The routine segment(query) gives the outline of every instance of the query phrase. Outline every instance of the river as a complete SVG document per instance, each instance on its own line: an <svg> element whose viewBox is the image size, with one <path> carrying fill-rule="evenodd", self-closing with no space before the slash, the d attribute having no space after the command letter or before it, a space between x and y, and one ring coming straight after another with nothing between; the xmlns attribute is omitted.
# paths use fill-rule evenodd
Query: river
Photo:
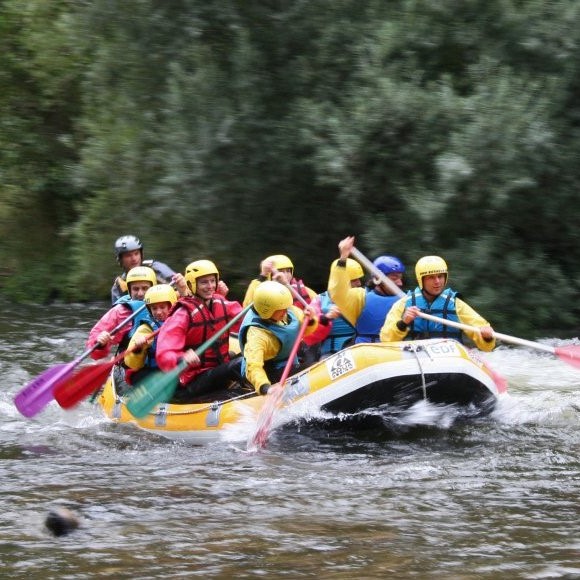
<svg viewBox="0 0 580 580"><path fill-rule="evenodd" d="M534 350L502 346L484 357L509 380L509 389L490 418L455 425L452 411L422 407L390 431L378 434L338 432L304 426L273 433L266 449L250 455L228 442L197 446L172 442L125 425L115 425L105 420L98 406L86 402L69 412L52 403L32 420L20 416L12 402L14 394L48 366L74 359L83 351L86 334L106 305L21 307L0 313L0 366L4 386L0 398L0 474L2 483L0 518L0 560L5 578L256 578L454 578L465 580L488 578L580 578L580 371L545 353ZM68 536L53 537L43 525L49 509L64 505L79 515L81 526ZM565 341L547 340L549 344L578 344L577 338Z"/></svg>

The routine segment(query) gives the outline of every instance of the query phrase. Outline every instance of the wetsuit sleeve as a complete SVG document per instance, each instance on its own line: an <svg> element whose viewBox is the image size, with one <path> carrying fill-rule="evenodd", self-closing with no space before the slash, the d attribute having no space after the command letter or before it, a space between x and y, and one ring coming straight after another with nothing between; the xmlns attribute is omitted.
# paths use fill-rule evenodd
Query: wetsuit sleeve
<svg viewBox="0 0 580 580"><path fill-rule="evenodd" d="M86 345L87 349L93 348L97 342L97 338L102 331L109 332L130 316L131 312L129 308L122 305L117 305L110 309L95 325L91 330ZM129 322L124 326L114 335L109 343L104 348L97 348L89 355L95 360L106 358L109 354L113 345L119 344L132 327Z"/></svg>
<svg viewBox="0 0 580 580"><path fill-rule="evenodd" d="M354 327L366 303L366 292L364 288L351 288L349 276L346 267L335 264L331 268L328 285L328 289L331 300L339 307L342 316Z"/></svg>
<svg viewBox="0 0 580 580"><path fill-rule="evenodd" d="M166 283L170 283L173 275L175 274L174 270L172 269L166 264L159 261L153 260L151 266L154 270L156 274L158 284Z"/></svg>
<svg viewBox="0 0 580 580"><path fill-rule="evenodd" d="M243 307L247 306L253 301L253 297L256 287L261 283L259 279L254 279L249 285L246 291L243 301Z"/></svg>
<svg viewBox="0 0 580 580"><path fill-rule="evenodd" d="M136 351L128 352L124 358L124 362L127 367L134 370L138 370L144 367L147 355L151 345L145 344L138 352ZM152 329L146 324L141 324L129 342L127 350L131 350L135 344L135 338L138 336L146 336L152 333Z"/></svg>
<svg viewBox="0 0 580 580"><path fill-rule="evenodd" d="M186 349L186 343L187 333L189 326L189 313L185 307L180 307L173 311L161 328L157 338L156 357L156 361L160 369L166 372L171 370L176 367L183 354Z"/></svg>
<svg viewBox="0 0 580 580"><path fill-rule="evenodd" d="M380 341L385 342L400 341L404 339L408 333L409 329L400 330L396 323L400 321L405 310L407 297L403 297L392 306L387 315L380 332Z"/></svg>
<svg viewBox="0 0 580 580"><path fill-rule="evenodd" d="M245 374L248 381L253 385L257 392L259 392L260 387L271 382L264 369L264 362L275 357L281 347L280 341L271 333L264 329L254 327L250 327L247 332L246 343L244 349L244 356L246 364L246 369Z"/></svg>
<svg viewBox="0 0 580 580"><path fill-rule="evenodd" d="M456 309L457 315L461 323L471 326L479 327L491 325L472 308L467 303L456 297ZM490 351L494 349L496 343L495 338L488 342L484 340L478 332L466 331L462 331L471 339L480 350L485 351Z"/></svg>

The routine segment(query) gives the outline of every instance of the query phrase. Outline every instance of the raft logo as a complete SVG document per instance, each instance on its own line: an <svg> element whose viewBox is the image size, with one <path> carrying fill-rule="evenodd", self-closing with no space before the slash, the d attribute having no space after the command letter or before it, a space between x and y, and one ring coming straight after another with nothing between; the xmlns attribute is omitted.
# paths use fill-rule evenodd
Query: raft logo
<svg viewBox="0 0 580 580"><path fill-rule="evenodd" d="M350 371L355 368L355 363L351 353L347 351L342 351L326 360L327 369L332 380L333 380Z"/></svg>

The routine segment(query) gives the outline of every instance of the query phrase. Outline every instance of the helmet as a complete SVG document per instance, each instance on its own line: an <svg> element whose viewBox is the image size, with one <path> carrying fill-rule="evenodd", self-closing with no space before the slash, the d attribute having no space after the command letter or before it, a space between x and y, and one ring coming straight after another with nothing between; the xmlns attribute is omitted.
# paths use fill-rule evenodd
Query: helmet
<svg viewBox="0 0 580 580"><path fill-rule="evenodd" d="M364 272L360 264L355 260L351 258L346 258L346 269L349 276L349 280L356 280L364 277ZM335 266L338 261L338 259L333 262L332 266Z"/></svg>
<svg viewBox="0 0 580 580"><path fill-rule="evenodd" d="M219 272L215 264L209 260L198 260L193 262L192 262L186 267L185 274L185 278L188 285L193 294L196 294L196 279L200 277L212 274L216 275L216 284L219 280Z"/></svg>
<svg viewBox="0 0 580 580"><path fill-rule="evenodd" d="M294 271L294 266L291 260L287 256L283 255L272 255L267 258L267 260L271 260L274 262L274 266L277 270L286 269L288 268Z"/></svg>
<svg viewBox="0 0 580 580"><path fill-rule="evenodd" d="M293 304L293 298L291 293L287 287L275 281L266 281L259 284L254 292L253 303L253 307L261 318L268 319L278 310L286 309Z"/></svg>
<svg viewBox="0 0 580 580"><path fill-rule="evenodd" d="M139 266L134 268L133 268L127 273L126 280L127 285L133 282L142 281L146 281L150 282L153 286L157 284L157 280L155 272L153 269L145 266Z"/></svg>
<svg viewBox="0 0 580 580"><path fill-rule="evenodd" d="M387 275L393 273L405 273L405 267L401 261L397 257L385 255L376 258L373 263L383 274Z"/></svg>
<svg viewBox="0 0 580 580"><path fill-rule="evenodd" d="M446 281L448 278L448 268L446 263L440 256L424 256L417 261L415 268L416 279L420 288L423 289L423 277L428 275L437 274L446 274Z"/></svg>
<svg viewBox="0 0 580 580"><path fill-rule="evenodd" d="M143 246L139 239L132 235L127 235L120 237L115 241L114 248L116 258L119 263L122 253L128 252L136 250L140 250L143 256Z"/></svg>
<svg viewBox="0 0 580 580"><path fill-rule="evenodd" d="M153 286L146 291L144 298L146 305L168 302L173 306L177 301L178 297L176 292L170 284L159 284Z"/></svg>

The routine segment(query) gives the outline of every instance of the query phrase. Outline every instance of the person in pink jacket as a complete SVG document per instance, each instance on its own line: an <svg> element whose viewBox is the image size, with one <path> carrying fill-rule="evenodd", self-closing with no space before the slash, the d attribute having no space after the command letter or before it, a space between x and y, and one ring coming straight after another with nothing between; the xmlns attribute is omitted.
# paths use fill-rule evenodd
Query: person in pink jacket
<svg viewBox="0 0 580 580"><path fill-rule="evenodd" d="M111 309L106 312L90 331L86 345L88 349L93 348L96 344L100 345L89 355L96 360L106 358L110 353L112 345L127 345L132 330L137 328L143 318L147 316L144 300L144 296L148 289L158 283L153 269L143 266L138 266L130 270L127 275L127 286L130 294L119 299ZM114 334L110 332L139 309L141 309L130 324L129 321Z"/></svg>
<svg viewBox="0 0 580 580"><path fill-rule="evenodd" d="M174 403L186 403L201 395L228 387L230 383L241 381L241 356L234 357L229 351L229 332L224 332L199 358L195 350L222 328L243 309L239 302L226 300L227 287L219 278L219 273L214 263L208 260L197 260L186 267L185 279L192 295L180 298L162 327L157 339L156 361L160 369L167 372L175 368L183 358L189 365L179 378L180 385L173 399ZM241 320L229 330L237 333Z"/></svg>

